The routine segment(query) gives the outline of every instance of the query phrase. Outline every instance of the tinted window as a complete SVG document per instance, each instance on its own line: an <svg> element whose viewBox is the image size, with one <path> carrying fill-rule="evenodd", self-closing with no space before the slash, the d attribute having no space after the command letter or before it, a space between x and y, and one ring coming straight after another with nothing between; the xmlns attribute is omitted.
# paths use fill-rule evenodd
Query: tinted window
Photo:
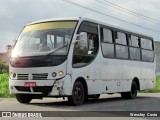
<svg viewBox="0 0 160 120"><path fill-rule="evenodd" d="M113 43L112 35L112 31L108 29L103 29L102 37L102 41L105 42Z"/></svg>
<svg viewBox="0 0 160 120"><path fill-rule="evenodd" d="M102 43L102 50L104 57L114 57L114 44L104 43Z"/></svg>
<svg viewBox="0 0 160 120"><path fill-rule="evenodd" d="M152 41L148 39L142 38L141 39L141 47L145 49L153 50L152 45Z"/></svg>
<svg viewBox="0 0 160 120"><path fill-rule="evenodd" d="M126 34L125 33L117 32L116 33L116 43L120 44L127 45L126 36Z"/></svg>
<svg viewBox="0 0 160 120"><path fill-rule="evenodd" d="M116 46L116 57L119 58L128 59L128 47L127 46L117 45Z"/></svg>
<svg viewBox="0 0 160 120"><path fill-rule="evenodd" d="M91 33L96 34L98 33L97 24L93 23L91 23L86 21L84 22L83 22L78 31L78 33L83 32L87 32Z"/></svg>
<svg viewBox="0 0 160 120"><path fill-rule="evenodd" d="M81 25L79 30L78 33L83 34L81 39L84 39L82 40L81 40L76 43L75 42L73 57L73 67L82 67L87 65L95 58L98 51L98 42L99 44L98 37L98 33L96 32L97 30L96 26L93 25L96 25L91 23L85 22L84 21Z"/></svg>
<svg viewBox="0 0 160 120"><path fill-rule="evenodd" d="M138 48L130 47L130 59L133 60L140 60L140 48Z"/></svg>
<svg viewBox="0 0 160 120"><path fill-rule="evenodd" d="M129 40L129 42L130 46L137 47L139 47L139 38L136 36L130 35Z"/></svg>
<svg viewBox="0 0 160 120"><path fill-rule="evenodd" d="M107 57L112 58L114 57L114 47L112 35L112 30L107 29L105 28L101 28L101 37L102 45L101 43L102 47L102 50L103 56L107 58Z"/></svg>
<svg viewBox="0 0 160 120"><path fill-rule="evenodd" d="M152 62L154 59L154 52L149 50L142 50L142 60L145 61Z"/></svg>

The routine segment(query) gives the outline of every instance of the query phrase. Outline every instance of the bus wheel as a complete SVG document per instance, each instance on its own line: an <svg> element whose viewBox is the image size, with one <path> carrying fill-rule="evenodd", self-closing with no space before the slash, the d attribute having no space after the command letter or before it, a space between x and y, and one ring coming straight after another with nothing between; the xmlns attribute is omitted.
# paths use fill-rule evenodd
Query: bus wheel
<svg viewBox="0 0 160 120"><path fill-rule="evenodd" d="M78 81L76 82L75 82L72 92L72 96L70 96L68 97L68 101L72 104L77 106L83 104L85 96L84 87L82 83Z"/></svg>
<svg viewBox="0 0 160 120"><path fill-rule="evenodd" d="M127 99L125 98L129 99L133 99L137 97L137 85L135 81L133 81L131 87L131 91L129 92L123 92L121 93L121 97Z"/></svg>
<svg viewBox="0 0 160 120"><path fill-rule="evenodd" d="M16 98L18 102L23 103L28 103L32 100L32 96L28 94L16 94Z"/></svg>

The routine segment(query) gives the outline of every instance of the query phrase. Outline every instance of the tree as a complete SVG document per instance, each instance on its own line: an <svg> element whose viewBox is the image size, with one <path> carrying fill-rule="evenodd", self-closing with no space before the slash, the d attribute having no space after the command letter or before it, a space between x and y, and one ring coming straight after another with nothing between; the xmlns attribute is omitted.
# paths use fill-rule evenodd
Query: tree
<svg viewBox="0 0 160 120"><path fill-rule="evenodd" d="M8 74L9 70L9 65L3 62L1 58L0 59L0 74L7 72Z"/></svg>

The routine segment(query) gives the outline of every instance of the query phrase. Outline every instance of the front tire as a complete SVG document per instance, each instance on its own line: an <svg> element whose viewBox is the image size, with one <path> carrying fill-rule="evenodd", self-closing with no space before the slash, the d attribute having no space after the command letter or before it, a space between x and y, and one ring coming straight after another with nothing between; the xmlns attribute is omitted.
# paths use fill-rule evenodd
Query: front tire
<svg viewBox="0 0 160 120"><path fill-rule="evenodd" d="M79 81L75 82L75 83L73 87L72 94L73 95L68 97L68 101L72 104L76 106L83 104L85 96L85 93L83 84Z"/></svg>
<svg viewBox="0 0 160 120"><path fill-rule="evenodd" d="M32 96L28 94L16 94L16 98L18 102L23 103L28 103L32 100Z"/></svg>
<svg viewBox="0 0 160 120"><path fill-rule="evenodd" d="M121 97L125 99L135 99L137 96L137 88L138 88L136 83L137 82L133 81L131 87L131 91L129 92L123 92L121 93Z"/></svg>

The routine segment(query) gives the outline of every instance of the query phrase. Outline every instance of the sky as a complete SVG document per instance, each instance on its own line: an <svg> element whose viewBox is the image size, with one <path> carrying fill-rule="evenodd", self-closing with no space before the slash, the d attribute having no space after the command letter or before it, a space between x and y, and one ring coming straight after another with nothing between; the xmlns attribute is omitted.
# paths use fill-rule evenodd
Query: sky
<svg viewBox="0 0 160 120"><path fill-rule="evenodd" d="M146 34L154 38L155 41L160 41L160 11L159 7L160 3L160 0L106 0L108 1L102 0L0 0L0 53L6 51L6 45L13 44L13 41L18 37L20 33L23 28L27 23L39 20L54 18L71 17L84 17L91 18L95 20L100 21L119 27L138 33ZM80 7L75 5L65 1L69 1L78 4L84 7ZM124 8L123 10L116 6L114 6L115 4ZM141 15L146 16L153 18L152 19L145 18ZM134 12L127 12L126 9ZM140 16L134 14L134 13L141 14ZM114 4L109 4L108 2L112 2ZM85 10L85 7L90 8Z"/></svg>

